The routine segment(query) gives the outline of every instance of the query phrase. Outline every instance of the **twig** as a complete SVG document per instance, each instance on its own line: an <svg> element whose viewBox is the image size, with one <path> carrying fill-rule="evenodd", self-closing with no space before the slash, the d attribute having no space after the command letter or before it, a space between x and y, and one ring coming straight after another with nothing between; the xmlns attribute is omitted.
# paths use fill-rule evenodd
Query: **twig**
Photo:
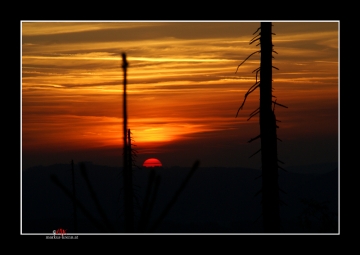
<svg viewBox="0 0 360 255"><path fill-rule="evenodd" d="M153 226L150 230L152 232L156 229L165 217L177 200L182 191L185 187L188 182L198 167L199 167L200 161L196 160L198 161L195 161L190 171L180 187L179 188L172 199L169 203Z"/></svg>
<svg viewBox="0 0 360 255"><path fill-rule="evenodd" d="M88 211L85 207L77 198L73 196L72 192L67 189L58 179L55 175L52 174L50 177L53 182L58 186L59 186L62 191L70 198L76 202L77 206L83 213L91 222L93 225L103 232L107 232L108 230L97 221Z"/></svg>

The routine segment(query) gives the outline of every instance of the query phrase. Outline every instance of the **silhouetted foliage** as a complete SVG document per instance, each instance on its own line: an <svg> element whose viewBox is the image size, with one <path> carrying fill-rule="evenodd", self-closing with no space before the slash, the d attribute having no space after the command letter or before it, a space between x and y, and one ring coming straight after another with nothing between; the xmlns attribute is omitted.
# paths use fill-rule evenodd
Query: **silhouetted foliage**
<svg viewBox="0 0 360 255"><path fill-rule="evenodd" d="M55 175L51 175L50 177L53 182L61 189L62 189L65 194L76 204L76 207L80 209L83 213L90 221L100 232L109 233L115 232L113 227L109 221L107 217L98 200L94 190L87 175L86 167L84 163L80 163L81 173L82 176L86 182L89 191L92 199L95 204L97 209L99 213L102 218L103 222L99 222L86 208L82 203L82 202L77 199L71 191L66 188L64 184L63 185Z"/></svg>
<svg viewBox="0 0 360 255"><path fill-rule="evenodd" d="M306 232L334 233L338 231L337 222L337 214L332 214L334 213L329 212L329 209L327 205L329 203L328 201L320 202L313 199L300 199L301 203L302 203L306 206L298 218L299 218L300 224Z"/></svg>

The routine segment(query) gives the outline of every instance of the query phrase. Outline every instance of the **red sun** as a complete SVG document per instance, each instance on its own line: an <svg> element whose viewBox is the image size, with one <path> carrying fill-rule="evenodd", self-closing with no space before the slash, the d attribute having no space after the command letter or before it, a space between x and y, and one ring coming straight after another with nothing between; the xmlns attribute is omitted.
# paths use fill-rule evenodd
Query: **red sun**
<svg viewBox="0 0 360 255"><path fill-rule="evenodd" d="M145 160L143 164L144 167L162 167L162 163L157 159L155 158L150 158L146 160Z"/></svg>

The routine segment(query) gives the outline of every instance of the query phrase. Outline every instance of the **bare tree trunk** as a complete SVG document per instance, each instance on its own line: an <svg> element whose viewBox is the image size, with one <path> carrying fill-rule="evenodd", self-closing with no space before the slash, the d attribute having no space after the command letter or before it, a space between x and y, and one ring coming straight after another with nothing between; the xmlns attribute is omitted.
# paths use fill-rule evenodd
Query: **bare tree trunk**
<svg viewBox="0 0 360 255"><path fill-rule="evenodd" d="M73 215L74 219L74 232L76 233L78 232L77 225L77 217L76 206L76 202L75 185L74 168L74 163L72 159L71 163L72 169L72 178L73 194L73 211L74 217Z"/></svg>
<svg viewBox="0 0 360 255"><path fill-rule="evenodd" d="M129 218L128 216L129 224L129 230L131 230L131 232L134 232L134 199L133 180L132 168L133 162L132 153L131 134L130 129L128 129L127 137L128 143L127 142L128 151L127 149L128 156L128 160L127 164L128 164L127 182L128 190L127 195L129 196L128 199L128 207Z"/></svg>
<svg viewBox="0 0 360 255"><path fill-rule="evenodd" d="M126 59L126 55L124 52L122 55L123 63L122 67L124 72L124 79L123 83L124 87L123 92L123 141L124 145L123 166L123 180L124 186L123 184L124 194L124 206L125 228L125 232L134 232L133 204L132 188L132 182L131 178L132 178L129 165L130 164L129 159L129 154L130 154L127 142L127 113L126 90L127 80L126 73L128 65Z"/></svg>
<svg viewBox="0 0 360 255"><path fill-rule="evenodd" d="M261 149L262 173L262 210L264 231L274 233L280 231L280 214L279 207L280 203L279 198L278 171L277 146L276 121L275 115L272 109L272 53L273 49L272 40L272 22L261 22L261 38L260 36L261 50L260 77L260 127Z"/></svg>

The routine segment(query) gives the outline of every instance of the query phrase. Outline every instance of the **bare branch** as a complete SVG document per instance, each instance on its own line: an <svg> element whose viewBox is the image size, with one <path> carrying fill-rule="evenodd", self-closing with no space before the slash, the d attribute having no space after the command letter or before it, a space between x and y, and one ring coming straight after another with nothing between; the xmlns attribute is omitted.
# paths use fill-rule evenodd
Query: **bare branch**
<svg viewBox="0 0 360 255"><path fill-rule="evenodd" d="M249 118L246 120L248 121L253 117L259 113L260 113L260 110L256 111L255 113L251 114Z"/></svg>
<svg viewBox="0 0 360 255"><path fill-rule="evenodd" d="M260 190L253 196L255 197L263 191L261 190Z"/></svg>
<svg viewBox="0 0 360 255"><path fill-rule="evenodd" d="M286 172L289 172L287 170L279 166L278 167L278 168Z"/></svg>
<svg viewBox="0 0 360 255"><path fill-rule="evenodd" d="M256 70L256 84L257 82L258 72L260 72L260 68L257 72Z"/></svg>
<svg viewBox="0 0 360 255"><path fill-rule="evenodd" d="M259 67L255 69L251 72L254 73L256 71L260 71L260 67Z"/></svg>
<svg viewBox="0 0 360 255"><path fill-rule="evenodd" d="M260 149L257 151L248 158L250 158L255 155L261 151L261 149Z"/></svg>
<svg viewBox="0 0 360 255"><path fill-rule="evenodd" d="M275 112L275 107L277 98L275 101L271 101L274 103L273 110L271 111Z"/></svg>
<svg viewBox="0 0 360 255"><path fill-rule="evenodd" d="M257 108L257 109L253 111L250 115L254 114L256 111L260 110L260 107Z"/></svg>
<svg viewBox="0 0 360 255"><path fill-rule="evenodd" d="M259 34L253 37L250 41L251 42L252 41L257 37L261 35L261 31Z"/></svg>
<svg viewBox="0 0 360 255"><path fill-rule="evenodd" d="M279 70L277 67L273 66L271 67L278 70Z"/></svg>
<svg viewBox="0 0 360 255"><path fill-rule="evenodd" d="M287 106L280 104L275 101L272 101L273 103L282 107L287 108L289 108Z"/></svg>
<svg viewBox="0 0 360 255"><path fill-rule="evenodd" d="M286 192L280 188L279 189L282 193L287 194L287 192Z"/></svg>
<svg viewBox="0 0 360 255"><path fill-rule="evenodd" d="M239 108L237 112L236 117L237 117L239 112L242 108L246 100L247 96L251 93L258 87L259 87L259 82L257 82L253 85L252 85L246 94L245 94L243 103L242 104ZM255 87L253 86L258 85Z"/></svg>
<svg viewBox="0 0 360 255"><path fill-rule="evenodd" d="M260 37L254 40L249 43L250 45L256 41L262 39Z"/></svg>
<svg viewBox="0 0 360 255"><path fill-rule="evenodd" d="M253 223L254 225L262 216L262 212L259 216Z"/></svg>
<svg viewBox="0 0 360 255"><path fill-rule="evenodd" d="M70 198L75 201L77 206L82 212L91 222L93 225L97 227L100 231L104 232L108 232L109 230L105 228L102 224L97 221L85 207L73 194L70 190L68 190L66 186L62 184L56 176L57 175L51 174L53 175L50 175L51 180Z"/></svg>
<svg viewBox="0 0 360 255"><path fill-rule="evenodd" d="M239 65L238 66L235 73L237 73L239 67L248 59L253 55L256 53L260 53L262 51L257 51L255 52L254 52L251 54Z"/></svg>
<svg viewBox="0 0 360 255"><path fill-rule="evenodd" d="M163 211L150 230L152 232L155 230L165 217L177 200L182 191L185 187L200 164L200 161L198 160L196 161L195 161L190 171L181 185L174 195L172 199Z"/></svg>
<svg viewBox="0 0 360 255"><path fill-rule="evenodd" d="M260 30L261 30L261 27L259 27L253 34L253 35ZM260 31L260 33L261 33L261 32Z"/></svg>
<svg viewBox="0 0 360 255"><path fill-rule="evenodd" d="M82 176L84 179L86 183L87 187L94 202L98 211L104 222L107 225L108 229L112 229L112 226L110 222L107 217L105 212L101 206L99 201L93 188L88 177L85 164L82 162L81 161L80 167Z"/></svg>
<svg viewBox="0 0 360 255"><path fill-rule="evenodd" d="M289 205L284 202L285 201L280 200L279 200L282 205L288 206Z"/></svg>
<svg viewBox="0 0 360 255"><path fill-rule="evenodd" d="M256 137L249 140L248 143L249 143L259 138L260 138L261 135L260 135L256 136Z"/></svg>

